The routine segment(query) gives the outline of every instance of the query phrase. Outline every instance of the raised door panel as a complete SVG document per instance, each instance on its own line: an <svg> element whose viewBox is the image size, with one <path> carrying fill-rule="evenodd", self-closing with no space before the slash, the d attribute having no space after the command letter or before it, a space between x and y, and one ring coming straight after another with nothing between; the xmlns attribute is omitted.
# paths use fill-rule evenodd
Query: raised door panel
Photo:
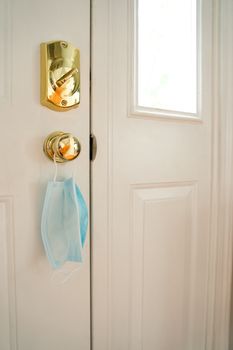
<svg viewBox="0 0 233 350"><path fill-rule="evenodd" d="M141 187L133 187L132 192L132 206L133 210L131 224L132 237L131 244L132 264L131 271L132 275L131 284L131 298L130 311L131 337L130 341L131 349L146 349L151 350L157 348L168 349L173 348L177 350L182 349L195 349L198 343L199 348L203 348L203 338L194 337L204 327L205 311L204 313L206 289L203 285L203 275L199 276L198 271L200 262L202 258L202 268L206 269L206 262L196 250L200 238L197 229L197 199L198 192L197 183L175 184L157 184ZM196 302L201 295L202 304L197 307Z"/></svg>
<svg viewBox="0 0 233 350"><path fill-rule="evenodd" d="M0 322L0 348L6 350L16 350L17 348L16 314L15 293L16 293L15 284L14 257L14 247L13 234L14 230L13 217L13 203L11 197L0 196L0 201L0 281L1 279L0 288L0 315L1 313Z"/></svg>

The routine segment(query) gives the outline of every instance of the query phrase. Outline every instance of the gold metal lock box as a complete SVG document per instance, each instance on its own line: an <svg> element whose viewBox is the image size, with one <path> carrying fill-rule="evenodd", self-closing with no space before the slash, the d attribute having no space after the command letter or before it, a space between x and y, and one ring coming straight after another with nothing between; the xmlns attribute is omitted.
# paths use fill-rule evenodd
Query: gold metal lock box
<svg viewBox="0 0 233 350"><path fill-rule="evenodd" d="M54 42L42 43L41 46L41 104L53 110L60 111L66 111L78 106L80 102L80 57L79 50L66 41L52 41Z"/></svg>

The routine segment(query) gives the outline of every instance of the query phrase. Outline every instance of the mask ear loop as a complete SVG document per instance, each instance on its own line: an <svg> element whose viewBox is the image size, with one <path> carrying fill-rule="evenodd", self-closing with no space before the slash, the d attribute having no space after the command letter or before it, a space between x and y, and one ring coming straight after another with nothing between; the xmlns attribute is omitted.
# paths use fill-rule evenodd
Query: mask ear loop
<svg viewBox="0 0 233 350"><path fill-rule="evenodd" d="M76 160L75 158L72 172L72 178L75 179L76 171Z"/></svg>
<svg viewBox="0 0 233 350"><path fill-rule="evenodd" d="M53 162L54 160L55 171L54 175L53 182L56 182L57 178L58 166L57 167L56 157L54 153Z"/></svg>
<svg viewBox="0 0 233 350"><path fill-rule="evenodd" d="M81 268L81 265L76 268L72 269L74 270L69 271L63 268L59 270L55 271L52 272L51 278L51 282L54 282L56 276L60 275L61 273L64 277L64 278L56 282L58 283L55 284L60 285L64 284L69 280L70 280L74 273L78 272Z"/></svg>

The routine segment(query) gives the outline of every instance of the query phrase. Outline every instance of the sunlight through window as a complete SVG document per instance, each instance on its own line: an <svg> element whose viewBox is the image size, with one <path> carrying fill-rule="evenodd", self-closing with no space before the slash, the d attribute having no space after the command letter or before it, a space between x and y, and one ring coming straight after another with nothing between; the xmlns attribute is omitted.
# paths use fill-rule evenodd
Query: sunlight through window
<svg viewBox="0 0 233 350"><path fill-rule="evenodd" d="M197 113L197 23L197 5L195 0L138 0L138 92L137 90L138 105L142 107L181 112L193 114Z"/></svg>

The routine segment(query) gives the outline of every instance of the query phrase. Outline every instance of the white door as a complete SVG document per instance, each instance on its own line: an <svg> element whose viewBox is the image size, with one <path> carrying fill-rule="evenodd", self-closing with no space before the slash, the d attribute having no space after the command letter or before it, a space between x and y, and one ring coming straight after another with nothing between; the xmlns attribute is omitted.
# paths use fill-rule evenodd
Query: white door
<svg viewBox="0 0 233 350"><path fill-rule="evenodd" d="M93 259L93 344L95 350L228 350L228 332L231 266L231 242L232 180L232 144L232 97L232 1L210 1L178 0L164 1L142 0L95 0L93 10L92 128L98 140L98 151L96 160L93 164Z"/></svg>
<svg viewBox="0 0 233 350"><path fill-rule="evenodd" d="M24 0L18 1L0 0L0 101L1 139L0 143L1 153L0 192L0 350L65 350L90 350L90 286L89 239L87 239L85 250L85 260L79 270L63 285L53 275L42 244L40 229L41 212L47 183L54 175L54 165L43 153L43 141L51 132L59 130L69 132L80 139L82 149L78 160L58 166L58 179L72 176L74 163L76 167L76 180L89 206L89 92L90 32L90 2L78 0L36 1ZM80 50L81 66L81 102L79 108L61 113L50 110L40 104L40 43L54 40L63 40L71 43Z"/></svg>

